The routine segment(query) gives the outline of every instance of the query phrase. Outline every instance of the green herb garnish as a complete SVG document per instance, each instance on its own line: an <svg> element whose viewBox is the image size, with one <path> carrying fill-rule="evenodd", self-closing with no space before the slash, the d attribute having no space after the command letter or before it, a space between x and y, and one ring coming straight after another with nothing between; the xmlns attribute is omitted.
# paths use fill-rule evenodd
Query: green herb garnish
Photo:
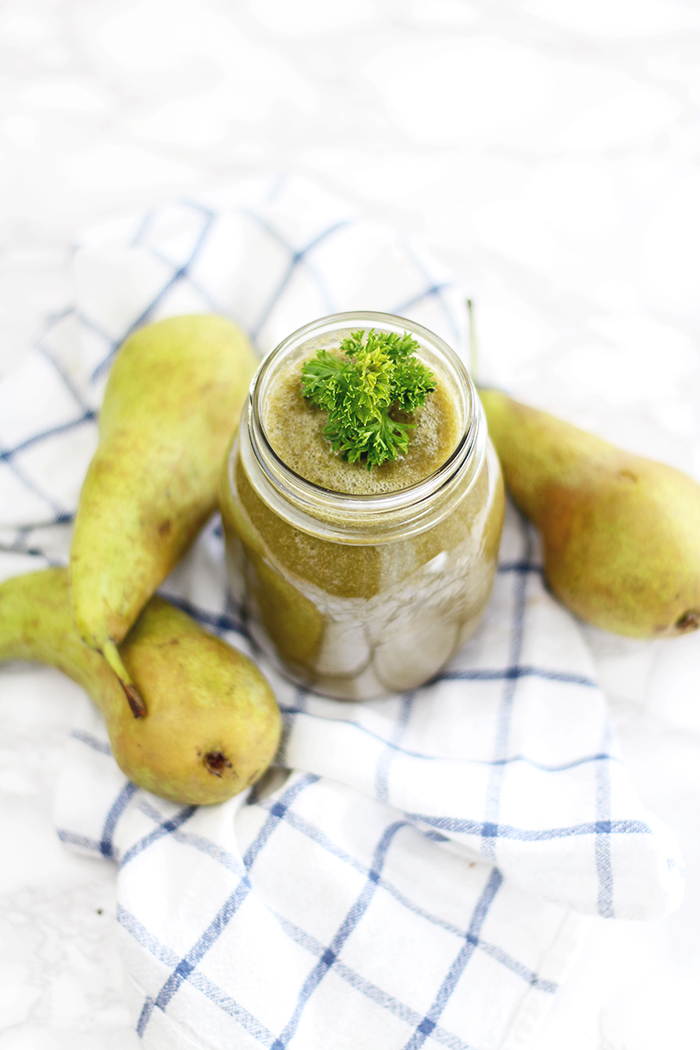
<svg viewBox="0 0 700 1050"><path fill-rule="evenodd" d="M395 459L407 451L410 431L414 425L392 419L390 411L410 413L424 404L427 394L435 389L435 378L426 366L413 354L420 344L408 334L377 332L373 328L365 334L364 329L354 332L339 344L345 358L322 348L302 369L302 392L312 403L328 412L328 420L322 432L334 450L351 463L366 457L367 468Z"/></svg>

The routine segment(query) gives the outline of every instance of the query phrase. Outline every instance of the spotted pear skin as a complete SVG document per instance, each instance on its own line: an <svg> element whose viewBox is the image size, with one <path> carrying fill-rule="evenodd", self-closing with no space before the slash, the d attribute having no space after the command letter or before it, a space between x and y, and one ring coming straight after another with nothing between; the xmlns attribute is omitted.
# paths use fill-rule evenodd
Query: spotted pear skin
<svg viewBox="0 0 700 1050"><path fill-rule="evenodd" d="M622 450L551 415L515 401L499 390L485 389L479 392L487 417L489 432L502 464L506 485L515 503L540 530L543 544L545 577L552 592L581 619L612 632L634 637L649 638L682 635L700 627L700 486L693 478L670 466Z"/></svg>
<svg viewBox="0 0 700 1050"><path fill-rule="evenodd" d="M125 701L121 683L104 658L81 639L72 618L68 571L63 568L53 568L6 580L0 586L0 661L25 660L57 667L86 690L105 718L115 760L127 777L140 787L176 803L200 805L221 802L247 788L263 774L274 758L280 740L281 716L269 684L251 660L219 638L202 629L190 616L156 595L146 605L122 644L121 654L128 671L138 680L148 712L144 718L134 719Z"/></svg>

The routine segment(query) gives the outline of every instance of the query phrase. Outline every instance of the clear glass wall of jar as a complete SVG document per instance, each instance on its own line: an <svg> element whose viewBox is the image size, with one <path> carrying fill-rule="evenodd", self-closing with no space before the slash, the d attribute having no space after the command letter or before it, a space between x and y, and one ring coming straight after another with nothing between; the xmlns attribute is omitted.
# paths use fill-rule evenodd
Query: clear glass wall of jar
<svg viewBox="0 0 700 1050"><path fill-rule="evenodd" d="M370 699L416 688L435 676L476 630L492 586L503 520L504 496L500 468L486 432L486 423L475 388L461 360L441 338L414 322L388 314L356 312L322 318L293 333L266 358L257 373L226 461L222 483L221 506L231 584L244 601L253 638L290 679L312 690L341 699ZM434 372L454 425L445 459L430 463L427 475L402 487L403 463L391 464L385 490L367 493L365 476L356 475L361 492L336 491L300 475L275 449L270 432L295 425L295 413L273 418L276 390L322 347L334 350L351 331L409 332L420 346L416 353ZM326 440L323 455L338 458ZM368 473L360 462L350 468Z"/></svg>

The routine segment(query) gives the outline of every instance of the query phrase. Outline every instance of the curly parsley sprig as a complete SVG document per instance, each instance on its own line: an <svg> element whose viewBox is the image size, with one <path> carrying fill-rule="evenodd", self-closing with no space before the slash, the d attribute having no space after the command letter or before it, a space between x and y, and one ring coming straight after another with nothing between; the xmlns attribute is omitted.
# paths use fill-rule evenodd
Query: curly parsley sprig
<svg viewBox="0 0 700 1050"><path fill-rule="evenodd" d="M302 367L302 392L312 403L328 412L328 420L323 432L335 451L352 463L366 457L367 469L396 458L407 451L412 424L399 422L391 418L391 409L409 413L425 403L427 394L435 389L435 377L413 353L420 345L408 334L377 332L372 328L366 335L364 330L354 331L339 344L344 357L323 349Z"/></svg>

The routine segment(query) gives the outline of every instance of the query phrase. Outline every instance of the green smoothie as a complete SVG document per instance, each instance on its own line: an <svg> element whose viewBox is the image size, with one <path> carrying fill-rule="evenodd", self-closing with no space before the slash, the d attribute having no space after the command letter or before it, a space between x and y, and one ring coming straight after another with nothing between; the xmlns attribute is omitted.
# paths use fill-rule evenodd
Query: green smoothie
<svg viewBox="0 0 700 1050"><path fill-rule="evenodd" d="M313 407L303 395L301 383L303 361L286 365L280 372L263 408L264 427L269 441L277 455L305 479L334 492L373 495L398 490L416 484L431 474L446 461L457 445L461 432L461 421L455 405L454 392L448 375L443 374L424 406L411 413L393 412L392 417L413 425L408 452L399 459L368 469L361 463L351 463L331 451L322 431L328 414L321 409Z"/></svg>
<svg viewBox="0 0 700 1050"><path fill-rule="evenodd" d="M321 345L335 354L349 328L345 317L322 319L322 331L303 330L284 342L262 366L226 465L222 494L222 512L232 582L243 591L251 628L258 641L296 683L341 699L366 699L415 688L434 676L476 629L493 582L503 517L503 487L498 462L488 442L481 408L469 378L455 355L435 335L398 317L364 314L353 317L352 328L386 325L396 331L411 331L419 341L418 354L435 376L435 389L413 413L394 412L398 421L412 424L408 449L400 458L368 469L362 461L350 463L333 451L323 432L328 413L311 405L302 393L301 370Z"/></svg>

